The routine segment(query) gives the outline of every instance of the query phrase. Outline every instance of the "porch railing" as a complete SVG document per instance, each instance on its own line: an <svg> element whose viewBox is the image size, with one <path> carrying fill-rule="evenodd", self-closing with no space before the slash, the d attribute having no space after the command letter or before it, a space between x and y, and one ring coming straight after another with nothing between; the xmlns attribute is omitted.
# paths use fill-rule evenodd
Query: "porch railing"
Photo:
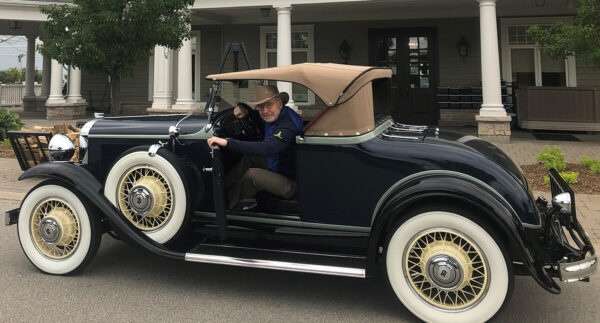
<svg viewBox="0 0 600 323"><path fill-rule="evenodd" d="M0 84L0 106L17 106L22 105L24 90L25 92L25 85L21 84ZM41 84L34 84L34 92L37 97L41 94Z"/></svg>

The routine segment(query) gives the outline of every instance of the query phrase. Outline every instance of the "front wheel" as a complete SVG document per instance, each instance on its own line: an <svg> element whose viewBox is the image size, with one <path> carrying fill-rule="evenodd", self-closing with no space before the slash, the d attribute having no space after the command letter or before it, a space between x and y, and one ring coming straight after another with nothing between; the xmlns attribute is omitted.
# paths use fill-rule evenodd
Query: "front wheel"
<svg viewBox="0 0 600 323"><path fill-rule="evenodd" d="M503 249L486 230L472 220L457 214L443 211L431 211L418 214L397 226L388 241L386 251L386 269L389 282L398 298L410 311L421 319L428 322L484 322L494 316L508 299L511 293L513 279L509 261Z"/></svg>
<svg viewBox="0 0 600 323"><path fill-rule="evenodd" d="M45 273L61 275L76 273L85 267L91 260L97 251L101 240L101 228L96 218L88 213L90 209L85 200L80 199L68 186L59 183L45 182L32 189L21 205L18 221L18 234L20 243L24 252L33 265Z"/></svg>

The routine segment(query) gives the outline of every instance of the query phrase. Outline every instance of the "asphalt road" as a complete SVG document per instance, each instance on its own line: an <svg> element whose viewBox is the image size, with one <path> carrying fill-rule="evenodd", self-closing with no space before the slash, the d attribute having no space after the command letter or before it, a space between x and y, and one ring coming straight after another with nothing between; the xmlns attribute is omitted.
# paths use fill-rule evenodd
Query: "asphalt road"
<svg viewBox="0 0 600 323"><path fill-rule="evenodd" d="M17 238L16 226L0 226L0 322L34 321L61 322L101 321L203 321L317 322L418 321L398 301L382 276L367 280L202 264L185 263L162 258L104 236L100 249L92 263L81 274L66 277L46 275L34 268L23 254ZM495 320L499 322L545 322L549 321L600 322L600 274L590 283L562 284L563 293L557 296L546 292L529 277L517 277L512 300ZM0 213L3 217L5 211L16 206L14 201L0 200Z"/></svg>

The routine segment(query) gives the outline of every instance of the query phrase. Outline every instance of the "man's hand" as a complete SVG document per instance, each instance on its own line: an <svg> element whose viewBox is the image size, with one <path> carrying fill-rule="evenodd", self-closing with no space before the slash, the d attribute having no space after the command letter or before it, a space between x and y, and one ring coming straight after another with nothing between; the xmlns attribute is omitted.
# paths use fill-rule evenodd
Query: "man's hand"
<svg viewBox="0 0 600 323"><path fill-rule="evenodd" d="M244 109L238 106L237 105L234 109L233 113L236 118L241 119L246 117L247 113L248 112Z"/></svg>
<svg viewBox="0 0 600 323"><path fill-rule="evenodd" d="M217 137L212 137L207 140L207 143L210 148L211 147L216 144L217 145L222 147L226 147L227 145L227 140L223 138Z"/></svg>

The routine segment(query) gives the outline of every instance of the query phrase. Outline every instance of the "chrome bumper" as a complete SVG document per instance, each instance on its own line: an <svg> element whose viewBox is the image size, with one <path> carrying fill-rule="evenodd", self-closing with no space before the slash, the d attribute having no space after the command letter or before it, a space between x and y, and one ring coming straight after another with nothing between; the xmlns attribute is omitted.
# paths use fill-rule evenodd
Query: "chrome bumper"
<svg viewBox="0 0 600 323"><path fill-rule="evenodd" d="M20 209L16 208L18 209L15 209L5 212L5 225L8 226L12 225L17 223Z"/></svg>
<svg viewBox="0 0 600 323"><path fill-rule="evenodd" d="M593 255L582 260L578 261L571 262L559 263L559 277L561 281L566 282L571 282L585 280L587 279L595 273L596 273L598 261L597 257L594 253Z"/></svg>

